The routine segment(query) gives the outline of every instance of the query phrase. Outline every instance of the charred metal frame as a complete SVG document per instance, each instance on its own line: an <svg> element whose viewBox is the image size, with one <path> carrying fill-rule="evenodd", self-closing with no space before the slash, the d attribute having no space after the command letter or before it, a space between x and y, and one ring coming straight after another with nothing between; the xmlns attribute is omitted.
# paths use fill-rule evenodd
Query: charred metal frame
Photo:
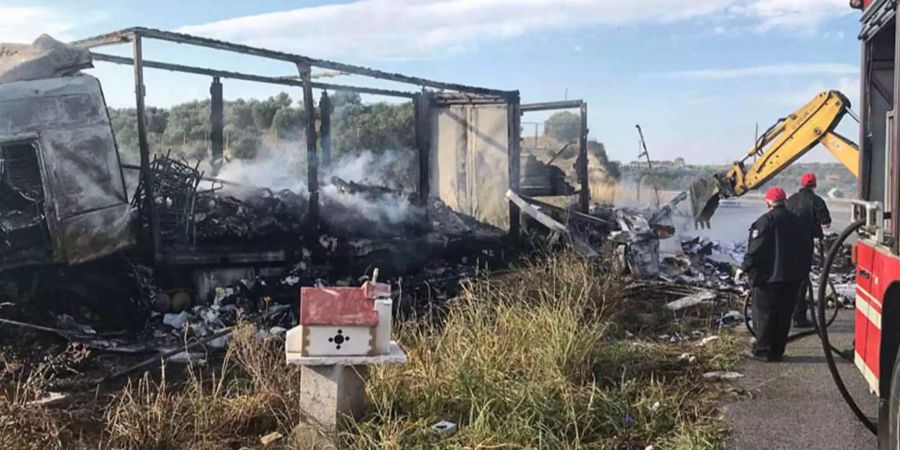
<svg viewBox="0 0 900 450"><path fill-rule="evenodd" d="M587 157L588 135L589 130L587 124L587 103L583 100L570 100L538 103L524 104L520 105L521 113L531 112L575 109L579 109L580 119L579 150L579 155L576 161L576 175L579 181L580 186L578 206L579 211L586 214L589 212L590 204L590 188L588 176L588 161Z"/></svg>
<svg viewBox="0 0 900 450"><path fill-rule="evenodd" d="M133 58L92 52L94 61L134 66L135 88L139 147L141 159L141 175L151 187L150 153L146 129L143 70L149 68L208 76L214 78L210 90L213 102L221 101L221 78L232 79L303 88L304 106L307 122L308 187L310 198L309 220L311 226L317 228L319 223L318 184L318 170L319 162L315 104L312 95L312 89L342 91L411 99L416 107L415 130L420 162L419 194L422 202L428 198L428 156L430 149L430 111L432 94L425 89L458 92L466 103L478 104L487 97L493 101L502 100L510 106L510 133L516 137L510 140L510 173L517 176L510 181L513 191L518 191L519 135L519 91L506 91L437 81L321 59L184 34L140 27L136 27L75 41L73 45L89 49L129 43L133 46ZM294 64L300 76L275 77L147 60L142 57L142 42L145 38L259 57ZM327 83L313 82L313 68L325 69L351 75L355 75L417 86L422 92L413 92ZM147 206L150 212L154 259L161 260L159 220L151 200ZM323 165L330 163L330 118L322 118L322 136ZM214 152L218 151L215 137L220 131L221 123L214 115L211 119ZM514 235L518 233L518 227L511 224L510 232ZM328 99L322 98L322 104L329 105ZM148 191L148 197L153 199L153 193ZM213 115L221 113L214 108Z"/></svg>
<svg viewBox="0 0 900 450"><path fill-rule="evenodd" d="M210 89L211 100L210 107L210 117L211 131L210 135L211 145L211 156L213 176L216 176L224 160L224 108L223 87L219 77L213 77Z"/></svg>

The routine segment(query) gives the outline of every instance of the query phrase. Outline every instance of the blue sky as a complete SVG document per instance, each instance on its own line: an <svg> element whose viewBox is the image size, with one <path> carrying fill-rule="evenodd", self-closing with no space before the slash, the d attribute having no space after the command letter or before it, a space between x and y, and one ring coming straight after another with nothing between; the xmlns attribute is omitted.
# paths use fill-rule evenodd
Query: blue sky
<svg viewBox="0 0 900 450"><path fill-rule="evenodd" d="M858 96L858 12L850 9L846 0L457 0L253 1L42 1L21 2L0 0L0 41L29 41L44 31L67 41L134 25L182 31L436 79L504 89L519 89L524 103L582 97L588 102L591 137L605 143L612 158L627 161L637 156L636 122L642 124L653 158L670 159L680 156L697 163L724 163L736 159L752 144L756 122L763 129L825 89L841 89L854 101ZM176 45L162 44L147 47L146 58L279 75L293 75L290 65L208 51L188 52ZM148 104L163 106L202 97L208 94L208 78L153 71L147 74ZM94 73L102 79L110 105L133 105L130 69L98 63ZM269 96L279 92L279 88L226 80L225 97ZM329 81L389 87L403 87L342 76ZM839 130L856 140L856 124L848 117ZM816 148L806 160L830 161L827 151ZM540 121L547 115L529 114L522 121ZM127 55L127 47L103 51Z"/></svg>

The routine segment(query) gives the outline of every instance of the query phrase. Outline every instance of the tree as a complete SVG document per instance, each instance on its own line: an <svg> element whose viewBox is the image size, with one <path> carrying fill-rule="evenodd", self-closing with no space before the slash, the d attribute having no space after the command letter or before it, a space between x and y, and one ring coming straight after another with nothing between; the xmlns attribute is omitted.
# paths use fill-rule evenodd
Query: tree
<svg viewBox="0 0 900 450"><path fill-rule="evenodd" d="M258 130L249 126L248 128L233 131L230 138L231 144L231 156L238 159L252 159L256 157L262 144Z"/></svg>
<svg viewBox="0 0 900 450"><path fill-rule="evenodd" d="M293 101L289 94L284 92L280 92L274 99L275 104L279 109L289 107L293 104Z"/></svg>
<svg viewBox="0 0 900 450"><path fill-rule="evenodd" d="M368 105L362 105L350 103L335 108L332 118L333 151L335 155L366 151L382 152L388 150L410 149L415 148L415 140L413 115L414 111L411 101L399 104L379 103Z"/></svg>
<svg viewBox="0 0 900 450"><path fill-rule="evenodd" d="M358 154L365 150L380 153L390 150L409 151L409 161L415 161L415 144L412 102L363 104L358 93L336 92L331 97L333 107L332 118L333 152L336 157L343 153ZM295 107L294 102L286 92L263 100L251 100L239 99L225 103L225 130L228 149L233 157L245 159L256 157L264 143L276 137L280 139L298 139L303 136L306 124L305 110L301 107ZM154 152L171 150L174 157L184 157L190 160L208 157L210 129L210 100L183 103L166 108L147 108L148 139ZM124 158L133 163L138 157L135 109L109 109L110 120Z"/></svg>
<svg viewBox="0 0 900 450"><path fill-rule="evenodd" d="M225 103L225 123L233 125L238 129L242 129L254 126L254 123L252 109L252 104L242 99L235 100L237 101Z"/></svg>
<svg viewBox="0 0 900 450"><path fill-rule="evenodd" d="M299 137L304 129L305 121L304 115L299 109L288 107L281 107L276 112L272 121L272 127L281 139L290 138L295 138Z"/></svg>
<svg viewBox="0 0 900 450"><path fill-rule="evenodd" d="M168 124L168 118L169 112L165 109L154 107L148 107L146 110L146 115L147 129L149 133L162 134L165 132Z"/></svg>
<svg viewBox="0 0 900 450"><path fill-rule="evenodd" d="M621 180L621 170L619 162L610 161L606 152L604 144L601 143L595 140L588 140L588 153L594 155L598 160L601 166L606 169L607 173L611 179L617 180Z"/></svg>
<svg viewBox="0 0 900 450"><path fill-rule="evenodd" d="M279 108L274 98L270 98L266 101L261 102L255 101L251 103L251 114L253 122L257 129L264 130L269 130L272 126L273 119Z"/></svg>
<svg viewBox="0 0 900 450"><path fill-rule="evenodd" d="M568 111L562 111L553 114L544 122L544 134L552 137L562 142L571 142L579 140L581 129L581 121L580 116Z"/></svg>
<svg viewBox="0 0 900 450"><path fill-rule="evenodd" d="M347 105L360 105L362 104L360 95L358 93L346 91L339 91L330 95L330 99L333 106L337 108Z"/></svg>

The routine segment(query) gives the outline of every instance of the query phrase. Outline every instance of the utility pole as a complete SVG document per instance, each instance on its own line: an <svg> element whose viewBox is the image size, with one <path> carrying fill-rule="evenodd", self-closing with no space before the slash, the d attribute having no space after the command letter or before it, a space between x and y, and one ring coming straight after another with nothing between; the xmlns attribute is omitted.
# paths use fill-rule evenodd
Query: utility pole
<svg viewBox="0 0 900 450"><path fill-rule="evenodd" d="M635 125L639 135L639 141L641 152L638 156L638 158L645 157L648 165L647 175L652 177L652 182L655 194L655 206L658 210L660 203L659 191L651 159L647 148L642 130L639 124ZM642 177L639 177L638 185L640 185Z"/></svg>

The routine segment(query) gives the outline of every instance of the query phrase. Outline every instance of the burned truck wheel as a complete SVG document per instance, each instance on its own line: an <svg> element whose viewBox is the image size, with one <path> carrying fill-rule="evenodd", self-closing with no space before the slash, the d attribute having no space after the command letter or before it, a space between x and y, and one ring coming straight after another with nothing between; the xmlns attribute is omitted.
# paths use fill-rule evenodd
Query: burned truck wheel
<svg viewBox="0 0 900 450"><path fill-rule="evenodd" d="M141 294L140 286L125 267L101 270L98 266L68 270L42 276L38 295L41 301L55 314L68 314L78 322L102 330L138 329L143 328L150 316L150 310Z"/></svg>

